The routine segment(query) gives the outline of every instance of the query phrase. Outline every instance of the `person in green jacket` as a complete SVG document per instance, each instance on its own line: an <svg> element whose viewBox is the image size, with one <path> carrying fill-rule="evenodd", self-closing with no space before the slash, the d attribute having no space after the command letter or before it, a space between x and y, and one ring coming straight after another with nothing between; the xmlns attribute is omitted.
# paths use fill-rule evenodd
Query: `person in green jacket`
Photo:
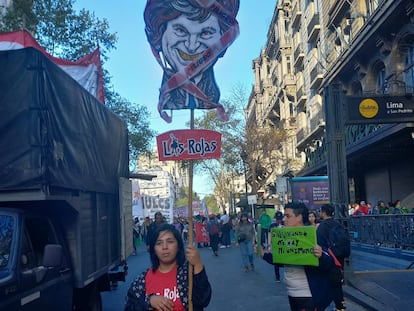
<svg viewBox="0 0 414 311"><path fill-rule="evenodd" d="M265 208L263 208L262 211L262 213L259 218L259 223L261 226L261 245L265 247L269 244L268 238L269 228L272 222L272 220L271 218L267 213Z"/></svg>

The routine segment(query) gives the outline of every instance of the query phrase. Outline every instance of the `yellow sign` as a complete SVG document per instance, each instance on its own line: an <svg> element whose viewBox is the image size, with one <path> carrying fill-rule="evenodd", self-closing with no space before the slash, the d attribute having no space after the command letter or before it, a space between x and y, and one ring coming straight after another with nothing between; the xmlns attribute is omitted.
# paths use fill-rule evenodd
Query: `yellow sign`
<svg viewBox="0 0 414 311"><path fill-rule="evenodd" d="M378 114L379 108L378 103L374 100L370 98L368 98L363 100L362 100L359 106L359 111L362 116L366 118L370 119L374 117Z"/></svg>

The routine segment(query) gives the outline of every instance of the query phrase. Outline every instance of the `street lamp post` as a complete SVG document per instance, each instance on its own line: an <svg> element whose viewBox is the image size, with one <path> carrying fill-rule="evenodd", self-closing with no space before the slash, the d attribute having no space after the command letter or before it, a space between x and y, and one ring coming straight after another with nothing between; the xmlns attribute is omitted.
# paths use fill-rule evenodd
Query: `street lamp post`
<svg viewBox="0 0 414 311"><path fill-rule="evenodd" d="M245 196L247 206L248 204L248 198L247 200L248 193L247 176L247 162L246 164L247 158L247 154L243 149L240 155L243 163L243 167L245 180Z"/></svg>

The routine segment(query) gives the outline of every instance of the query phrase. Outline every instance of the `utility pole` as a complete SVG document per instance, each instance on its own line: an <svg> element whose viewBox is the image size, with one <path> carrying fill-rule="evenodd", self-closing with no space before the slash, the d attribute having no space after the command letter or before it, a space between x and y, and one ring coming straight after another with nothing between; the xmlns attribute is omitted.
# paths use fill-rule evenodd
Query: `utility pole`
<svg viewBox="0 0 414 311"><path fill-rule="evenodd" d="M335 208L335 218L345 220L348 216L348 209L349 197L346 154L345 137L345 108L346 100L339 84L328 85L324 90L326 129L327 163L329 182L330 201Z"/></svg>
<svg viewBox="0 0 414 311"><path fill-rule="evenodd" d="M324 101L326 126L327 162L330 200L335 209L335 218L343 224L347 228L349 227L348 222L349 215L348 210L349 195L348 184L347 165L345 139L345 106L346 102L345 97L341 90L341 86L338 84L329 85L324 88ZM353 271L352 260L352 256L346 259L345 280L351 279Z"/></svg>

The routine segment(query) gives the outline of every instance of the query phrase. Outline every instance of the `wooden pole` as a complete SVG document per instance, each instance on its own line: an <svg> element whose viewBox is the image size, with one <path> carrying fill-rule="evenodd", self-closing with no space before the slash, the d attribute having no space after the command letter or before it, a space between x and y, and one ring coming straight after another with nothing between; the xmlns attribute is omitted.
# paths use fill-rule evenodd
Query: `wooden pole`
<svg viewBox="0 0 414 311"><path fill-rule="evenodd" d="M193 245L193 205L192 207L193 199L193 160L189 160L189 166L188 170L189 178L189 191L188 214L189 236L188 241L189 245ZM193 311L192 293L193 285L193 267L189 262L189 267L188 284L189 288L188 289L188 301L189 311ZM190 129L194 129L194 109L191 109Z"/></svg>

